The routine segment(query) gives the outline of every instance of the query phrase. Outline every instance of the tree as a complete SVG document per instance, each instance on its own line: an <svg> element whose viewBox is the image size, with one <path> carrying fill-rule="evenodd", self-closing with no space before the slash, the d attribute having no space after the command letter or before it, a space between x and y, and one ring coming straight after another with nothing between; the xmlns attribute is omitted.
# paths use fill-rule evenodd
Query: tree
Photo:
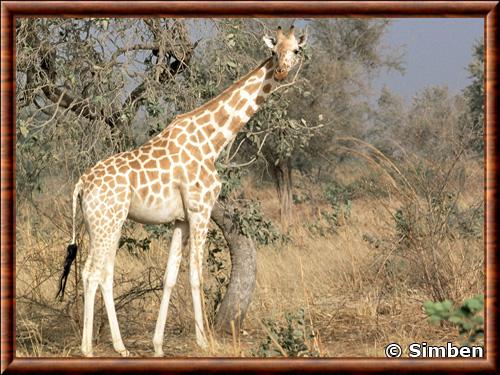
<svg viewBox="0 0 500 375"><path fill-rule="evenodd" d="M472 60L468 67L472 83L466 87L463 94L467 105L467 112L462 115L461 120L461 126L465 136L470 139L470 146L473 150L482 155L484 151L484 105L485 101L484 90L484 41L478 41L473 47L473 53Z"/></svg>
<svg viewBox="0 0 500 375"><path fill-rule="evenodd" d="M372 123L365 136L367 140L381 151L387 155L393 154L395 150L395 145L393 142L397 129L401 129L405 127L406 119L406 110L402 98L391 92L390 89L384 86L377 101L377 106L372 115Z"/></svg>
<svg viewBox="0 0 500 375"><path fill-rule="evenodd" d="M164 128L174 116L192 109L220 91L222 87L220 77L227 75L225 70L211 70L212 66L192 61L206 57L210 59L210 48L204 48L191 40L188 22L183 20L160 19L19 19L17 23L17 44L18 172L17 181L20 195L32 196L34 191L43 192L46 188L43 183L51 176L66 186L85 170L106 156L134 147ZM218 325L226 330L231 320L241 323L249 303L255 280L255 249L252 239L244 236L231 223L232 207L228 202L224 210L219 205L214 211L214 218L227 240L233 265L228 289L217 318ZM225 59L225 66L236 79L235 64L228 65ZM195 49L200 50L200 55L195 55ZM246 284L245 292L240 288Z"/></svg>

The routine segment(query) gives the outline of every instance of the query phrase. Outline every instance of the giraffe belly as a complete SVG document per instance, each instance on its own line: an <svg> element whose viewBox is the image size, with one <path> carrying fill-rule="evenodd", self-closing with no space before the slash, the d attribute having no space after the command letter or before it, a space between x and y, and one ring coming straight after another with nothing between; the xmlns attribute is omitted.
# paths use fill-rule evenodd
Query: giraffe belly
<svg viewBox="0 0 500 375"><path fill-rule="evenodd" d="M183 204L180 192L175 192L166 197L158 197L151 202L145 201L133 196L131 202L128 214L128 218L143 224L162 224L171 222L177 220L184 220L185 216L184 211Z"/></svg>

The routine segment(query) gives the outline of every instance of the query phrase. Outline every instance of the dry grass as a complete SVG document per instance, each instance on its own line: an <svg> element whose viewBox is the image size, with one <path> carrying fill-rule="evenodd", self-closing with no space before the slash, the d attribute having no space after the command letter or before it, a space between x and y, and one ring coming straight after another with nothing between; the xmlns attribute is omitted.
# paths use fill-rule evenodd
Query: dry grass
<svg viewBox="0 0 500 375"><path fill-rule="evenodd" d="M321 212L328 208L321 198L322 188L308 186L312 200L295 206L295 217L300 218L291 228L289 242L259 247L257 288L244 325L245 329L240 336L214 336L209 349L204 353L196 347L186 256L181 265L179 280L172 297L165 336L164 351L169 356L254 356L267 334L263 321L271 319L283 323L285 313L305 308L308 323L317 334L312 344L321 355L334 357L383 356L383 347L390 342L406 343L423 341L433 344L459 340L455 328L448 326L433 326L428 323L421 304L432 296L408 274L389 272L390 250L383 242L394 237L394 221L391 213L402 204L401 198L393 194L382 197L365 196L354 200L349 218L341 221L335 232L321 236L312 234L307 224L322 221ZM80 252L67 287L68 294L63 304L54 300L68 237L69 194L59 194L35 209L29 204L18 204L16 261L17 267L17 356L78 356L81 336L82 288L78 281L78 274L85 258L87 247L86 235L80 235ZM153 356L152 338L161 295L161 280L166 263L169 238L154 239L149 250L134 256L122 248L118 252L115 275L115 298L122 335L126 346L135 356ZM448 286L456 302L483 291L483 253L482 238L456 238L443 242L450 277ZM98 292L96 303L95 326L95 356L117 356L112 348L107 320L102 300ZM260 201L265 216L278 222L278 202L272 187L258 188L247 181L244 185L246 197ZM467 177L459 204L461 208L469 207L481 197L482 171L478 165L468 164L466 168ZM343 184L354 183L367 172L363 165L346 163L335 169L336 178ZM127 227L127 235L138 239L147 235L140 225ZM214 280L205 268L205 283L209 287ZM377 247L366 238L379 238L382 244Z"/></svg>

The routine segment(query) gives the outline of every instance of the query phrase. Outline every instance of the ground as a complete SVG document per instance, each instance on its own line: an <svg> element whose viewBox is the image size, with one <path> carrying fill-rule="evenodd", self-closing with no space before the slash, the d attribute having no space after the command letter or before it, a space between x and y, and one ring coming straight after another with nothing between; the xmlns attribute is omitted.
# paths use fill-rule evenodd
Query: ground
<svg viewBox="0 0 500 375"><path fill-rule="evenodd" d="M394 236L394 220L391 214L400 204L394 197L365 194L354 198L348 212L340 211L336 225L326 222L322 213L332 209L318 197L323 193L320 188L309 185L306 179L296 176L295 194L309 194L309 200L294 205L294 217L301 218L291 225L287 241L258 247L258 273L255 294L239 337L209 333L209 349L202 351L195 344L194 323L188 278L188 263L185 251L178 283L174 290L166 328L164 351L167 357L198 356L261 356L269 331L265 323L272 321L279 327L286 327L286 313L296 314L303 308L305 321L301 329L314 331L314 336L304 335L305 355L336 357L383 357L385 345L395 341L404 347L413 342L440 344L451 341L458 345L462 342L456 328L450 324L434 325L429 323L422 307L423 302L432 298L424 282L417 279L418 270L405 268L404 264L388 262L387 241ZM82 289L79 274L84 261L88 243L86 235L82 236L76 267L71 270L65 302L54 301L70 228L70 206L63 190L56 191L50 204L18 204L16 261L17 267L17 356L80 356ZM132 355L150 357L153 353L152 338L160 301L161 280L167 257L168 235L151 241L148 251L129 252L125 246L118 251L115 275L115 298L122 337ZM446 242L450 252L446 255L452 271L458 276L449 278L449 287L456 302L481 292L483 287L483 248L481 236L468 238L455 236ZM247 179L243 185L246 198L259 202L265 218L279 224L278 199L271 183L255 183L255 179ZM112 347L109 330L102 300L98 293L96 303L94 356L117 356ZM481 168L472 165L461 203L465 207L482 195L475 182L481 181ZM336 171L345 186L358 179L364 167L350 165ZM208 306L214 301L217 284L207 267L204 271ZM131 225L123 232L126 237L140 239L148 235L141 225ZM226 254L222 254L223 273L228 274L229 264ZM52 210L48 216L43 209L48 207Z"/></svg>

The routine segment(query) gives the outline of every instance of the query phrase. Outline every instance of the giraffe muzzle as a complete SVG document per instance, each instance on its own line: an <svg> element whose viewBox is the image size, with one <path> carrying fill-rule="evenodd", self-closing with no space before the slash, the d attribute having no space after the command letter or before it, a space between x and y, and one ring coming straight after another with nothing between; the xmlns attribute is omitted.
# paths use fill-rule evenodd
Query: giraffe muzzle
<svg viewBox="0 0 500 375"><path fill-rule="evenodd" d="M279 81L283 80L287 77L288 73L287 69L278 67L275 71L274 78Z"/></svg>

